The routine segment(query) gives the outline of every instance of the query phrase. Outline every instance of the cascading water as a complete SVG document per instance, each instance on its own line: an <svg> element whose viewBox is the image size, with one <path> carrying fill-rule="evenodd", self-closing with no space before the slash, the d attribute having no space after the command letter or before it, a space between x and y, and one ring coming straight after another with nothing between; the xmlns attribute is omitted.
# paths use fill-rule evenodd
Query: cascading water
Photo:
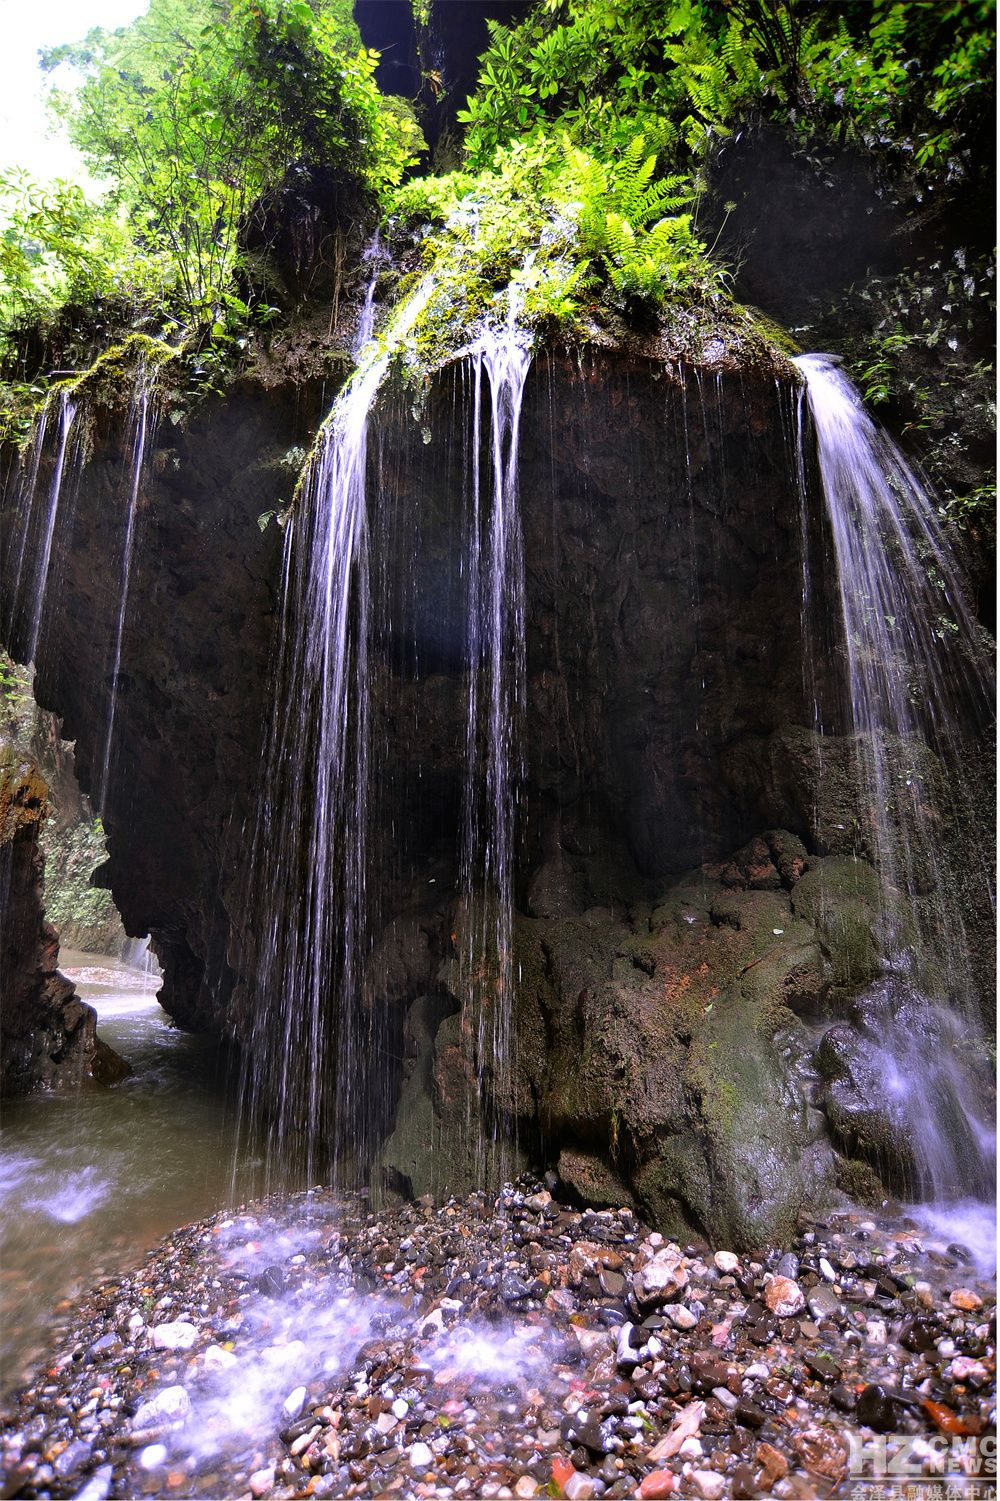
<svg viewBox="0 0 1000 1501"><path fill-rule="evenodd" d="M8 531L4 569L3 627L7 641L17 643L18 656L31 663L36 659L43 626L46 602L56 569L57 533L62 513L72 508L73 494L87 453L78 418L79 403L70 390L63 389L48 399L39 417L24 459L14 498L12 519ZM55 429L51 468L46 485L43 480L42 462L49 447L48 434ZM24 570L33 559L29 578Z"/></svg>
<svg viewBox="0 0 1000 1501"><path fill-rule="evenodd" d="M260 1004L254 1013L244 1093L252 1101L266 1098L274 1120L273 1140L279 1156L299 1156L310 1174L324 1147L341 1164L363 1147L365 1106L357 1091L364 1040L362 969L368 930L366 903L369 754L369 575L366 468L369 414L394 354L425 307L433 285L427 278L399 309L383 341L369 344L350 383L335 403L302 478L285 545L274 711L265 754L265 782L251 864L251 892L264 924L257 935Z"/></svg>
<svg viewBox="0 0 1000 1501"><path fill-rule="evenodd" d="M975 791L968 776L969 725L986 724L992 705L991 675L963 596L959 574L939 521L933 498L890 438L866 414L858 393L833 359L809 354L795 360L805 379L835 564L854 742L861 836L888 892L883 924L886 977L859 1003L865 1038L860 1064L869 1094L882 1089L887 1113L913 1145L913 1159L901 1174L910 1197L937 1201L990 1192L996 1145L974 1080L980 1048L970 950L940 811L943 800L967 831L976 827ZM983 903L994 903L989 872L967 856L963 878ZM990 848L986 828L977 848Z"/></svg>
<svg viewBox="0 0 1000 1501"><path fill-rule="evenodd" d="M104 745L99 778L96 785L94 806L102 812L107 806L112 751L121 672L123 640L129 601L129 594L136 538L136 527L140 487L147 455L155 436L156 411L152 372L140 365L132 393L128 423L130 458L120 577L119 602L108 683L108 708Z"/></svg>
<svg viewBox="0 0 1000 1501"><path fill-rule="evenodd" d="M490 1175L503 1177L510 1165L514 979L513 962L514 859L526 692L524 551L518 500L518 458L521 406L531 355L529 339L518 325L516 303L512 297L504 327L486 331L472 352L474 382L472 508L467 565L469 650L466 752L467 756L461 886L467 910L463 939L463 1029L479 1085L492 1161L479 1164ZM479 444L484 369L490 391L490 507L482 502ZM477 1145L487 1146L477 1122Z"/></svg>
<svg viewBox="0 0 1000 1501"><path fill-rule="evenodd" d="M369 417L393 355L410 333L433 290L426 280L397 313L382 341L366 344L355 376L334 406L301 484L286 538L274 714L265 756L265 784L251 858L251 906L262 915L252 923L263 1002L250 1021L245 1102L268 1101L276 1160L300 1159L309 1173L328 1155L340 1177L358 1170L371 1155L373 1101L364 1083L385 1042L364 989L375 918L368 835L372 812L372 645L397 627L376 616L377 563L371 538L381 511L370 512L366 478ZM486 332L469 353L472 376L472 499L467 556L467 764L459 883L466 912L460 944L463 1033L483 1104L470 1148L483 1170L498 1177L508 1165L503 1145L509 1138L513 999L513 873L525 684L524 558L517 498L517 463L521 401L531 353L513 304L504 327ZM489 390L489 477L480 473L484 378ZM362 317L371 328L373 280Z"/></svg>

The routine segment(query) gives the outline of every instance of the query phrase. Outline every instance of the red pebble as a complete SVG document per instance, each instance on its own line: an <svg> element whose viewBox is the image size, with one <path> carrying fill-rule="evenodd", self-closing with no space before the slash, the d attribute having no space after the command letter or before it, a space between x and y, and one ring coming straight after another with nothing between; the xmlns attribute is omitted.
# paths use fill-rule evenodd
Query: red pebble
<svg viewBox="0 0 1000 1501"><path fill-rule="evenodd" d="M566 1483L575 1473L575 1468L571 1462L563 1456L557 1454L552 1461L552 1478L555 1485L561 1493Z"/></svg>
<svg viewBox="0 0 1000 1501"><path fill-rule="evenodd" d="M651 1472L644 1477L639 1488L639 1495L649 1501L653 1501L670 1496L674 1488L674 1476L672 1471L668 1469L659 1469Z"/></svg>

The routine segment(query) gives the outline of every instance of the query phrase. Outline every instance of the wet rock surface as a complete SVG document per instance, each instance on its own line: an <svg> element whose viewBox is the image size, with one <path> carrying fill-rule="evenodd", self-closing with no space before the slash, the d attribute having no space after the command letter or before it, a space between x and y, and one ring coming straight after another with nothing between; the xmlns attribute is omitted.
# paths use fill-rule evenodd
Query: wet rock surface
<svg viewBox="0 0 1000 1501"><path fill-rule="evenodd" d="M790 1245L755 1258L666 1242L626 1208L579 1212L558 1203L544 1186L523 1179L495 1202L481 1194L436 1204L429 1199L379 1212L319 1190L223 1214L175 1233L132 1275L90 1293L34 1384L9 1401L2 1428L3 1494L10 1497L566 1496L821 1497L852 1494L866 1479L861 1446L884 1434L891 1453L904 1446L907 1477L933 1496L988 1495L993 1479L980 1471L994 1420L995 1300L962 1246L934 1249L910 1221L874 1223L853 1212L799 1229Z"/></svg>
<svg viewBox="0 0 1000 1501"><path fill-rule="evenodd" d="M44 915L44 859L40 837L49 813L48 788L37 767L19 756L0 737L0 1089L7 1098L42 1088L73 1087L88 1079L111 1085L128 1073L128 1065L96 1035L96 1012L76 995L73 984L58 971L59 936Z"/></svg>

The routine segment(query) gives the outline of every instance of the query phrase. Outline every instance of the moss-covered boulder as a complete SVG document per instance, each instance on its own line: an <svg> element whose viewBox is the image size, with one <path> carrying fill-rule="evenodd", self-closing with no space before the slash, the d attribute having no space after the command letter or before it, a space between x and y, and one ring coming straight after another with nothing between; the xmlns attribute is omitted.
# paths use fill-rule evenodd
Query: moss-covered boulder
<svg viewBox="0 0 1000 1501"><path fill-rule="evenodd" d="M810 857L801 841L787 831L771 831L719 864L701 868L617 919L608 909L549 919L518 919L518 1100L533 1099L547 1154L569 1168L568 1185L585 1196L588 1185L618 1185L660 1229L676 1233L695 1226L717 1243L751 1248L787 1236L803 1206L815 1206L835 1186L837 1167L822 1114L814 1107L813 1023L846 1015L849 975L868 979L876 960L880 885L874 869L857 860Z"/></svg>

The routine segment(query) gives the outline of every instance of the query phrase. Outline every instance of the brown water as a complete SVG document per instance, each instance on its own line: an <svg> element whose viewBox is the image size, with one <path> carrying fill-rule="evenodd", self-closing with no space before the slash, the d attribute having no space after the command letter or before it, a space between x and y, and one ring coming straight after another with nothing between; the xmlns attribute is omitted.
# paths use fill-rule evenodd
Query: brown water
<svg viewBox="0 0 1000 1501"><path fill-rule="evenodd" d="M235 1116L227 1103L220 1055L213 1041L177 1030L155 999L156 977L110 959L64 951L61 969L76 983L79 995L98 1010L98 1033L133 1066L133 1074L114 1088L37 1095L5 1104L0 1132L0 1389L7 1391L24 1379L83 1290L128 1269L166 1232L252 1194L259 1186L254 1160L245 1158L233 1176Z"/></svg>

